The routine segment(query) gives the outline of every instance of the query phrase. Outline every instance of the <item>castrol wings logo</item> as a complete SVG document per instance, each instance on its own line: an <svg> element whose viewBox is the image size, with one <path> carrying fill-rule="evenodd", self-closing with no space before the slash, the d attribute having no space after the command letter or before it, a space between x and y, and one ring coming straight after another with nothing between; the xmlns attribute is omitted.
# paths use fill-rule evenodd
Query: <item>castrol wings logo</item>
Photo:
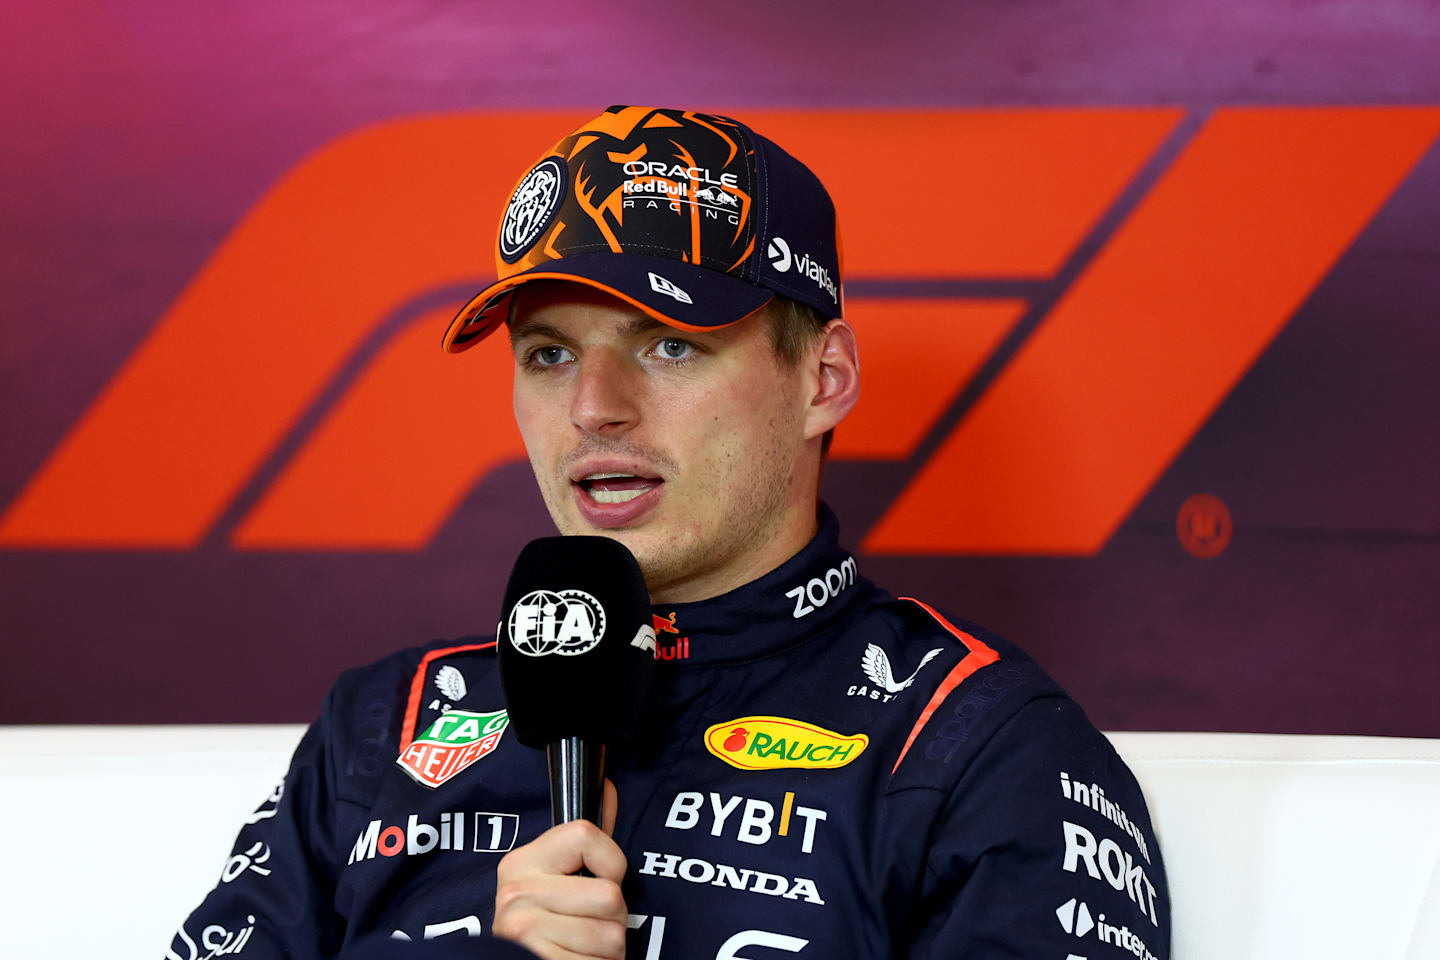
<svg viewBox="0 0 1440 960"><path fill-rule="evenodd" d="M788 768L825 769L843 766L857 758L868 745L868 736L864 734L845 735L799 720L773 716L748 716L710 726L704 734L704 745L710 753L734 767L744 770L762 770Z"/></svg>
<svg viewBox="0 0 1440 960"><path fill-rule="evenodd" d="M436 788L496 749L509 722L508 711L503 710L487 713L459 710L450 710L438 718L409 744L395 762L416 782L430 788Z"/></svg>

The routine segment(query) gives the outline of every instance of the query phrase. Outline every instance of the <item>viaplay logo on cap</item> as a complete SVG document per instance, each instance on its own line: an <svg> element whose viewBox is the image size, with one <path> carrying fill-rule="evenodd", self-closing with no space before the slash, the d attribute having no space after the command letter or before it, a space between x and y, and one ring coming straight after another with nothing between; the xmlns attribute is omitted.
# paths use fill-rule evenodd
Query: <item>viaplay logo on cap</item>
<svg viewBox="0 0 1440 960"><path fill-rule="evenodd" d="M704 744L709 752L734 767L745 770L761 770L787 768L823 769L844 766L858 757L869 743L866 734L844 735L803 721L773 716L748 716L711 726L705 731Z"/></svg>
<svg viewBox="0 0 1440 960"><path fill-rule="evenodd" d="M515 263L542 233L560 206L566 181L566 166L561 157L548 157L533 167L516 189L505 212L499 235L499 250L505 263Z"/></svg>
<svg viewBox="0 0 1440 960"><path fill-rule="evenodd" d="M606 621L605 612L598 600L584 591L569 589L556 592L541 590L529 592L514 605L507 620L511 646L518 652L533 657L553 655L574 656L586 653L597 645L604 633Z"/></svg>

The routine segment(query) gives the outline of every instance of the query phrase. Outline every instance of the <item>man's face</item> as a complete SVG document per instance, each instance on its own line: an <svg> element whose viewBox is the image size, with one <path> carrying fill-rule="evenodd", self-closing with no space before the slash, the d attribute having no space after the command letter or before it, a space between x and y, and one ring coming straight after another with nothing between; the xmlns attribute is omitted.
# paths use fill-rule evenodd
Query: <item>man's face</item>
<svg viewBox="0 0 1440 960"><path fill-rule="evenodd" d="M540 281L525 285L517 294L510 332L516 360L514 410L545 504L561 534L609 535L625 544L637 557L655 602L680 602L718 595L768 572L802 548L814 532L818 444L805 442L805 367L787 368L773 354L765 318L757 315L716 333L689 333L665 326L617 299L578 284Z"/></svg>

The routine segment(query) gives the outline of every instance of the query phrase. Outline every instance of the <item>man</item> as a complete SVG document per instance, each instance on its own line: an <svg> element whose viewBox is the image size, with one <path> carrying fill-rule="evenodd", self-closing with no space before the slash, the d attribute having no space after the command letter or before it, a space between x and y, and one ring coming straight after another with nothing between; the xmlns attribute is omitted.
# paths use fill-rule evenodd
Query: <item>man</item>
<svg viewBox="0 0 1440 960"><path fill-rule="evenodd" d="M816 491L828 438L859 397L856 336L842 317L838 236L830 197L808 168L739 122L688 111L616 106L559 142L519 181L496 240L499 280L474 298L445 333L444 348L459 353L506 324L516 361L514 409L545 504L561 533L610 535L636 554L652 598L662 662L646 735L609 753L605 830L580 822L550 828L544 758L504 735L507 721L488 636L409 650L341 678L282 783L245 826L217 887L177 935L169 955L194 960L237 940L249 956L329 957L375 936L411 940L499 936L546 958L621 957L752 960L775 957L1167 957L1170 910L1160 852L1137 783L1083 713L1035 664L1003 640L914 599L895 599L861 577ZM505 946L469 940L476 957Z"/></svg>

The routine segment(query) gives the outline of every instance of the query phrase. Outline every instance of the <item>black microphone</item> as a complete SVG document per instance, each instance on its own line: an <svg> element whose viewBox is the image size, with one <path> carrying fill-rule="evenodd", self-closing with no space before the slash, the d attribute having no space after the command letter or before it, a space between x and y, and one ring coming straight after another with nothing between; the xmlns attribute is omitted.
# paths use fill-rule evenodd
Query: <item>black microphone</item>
<svg viewBox="0 0 1440 960"><path fill-rule="evenodd" d="M623 543L604 537L573 536L541 538L523 548L507 585L497 637L499 669L512 731L522 744L547 751L553 824L584 818L600 825L605 745L631 740L639 733L655 670L655 636L648 593L638 563Z"/></svg>

